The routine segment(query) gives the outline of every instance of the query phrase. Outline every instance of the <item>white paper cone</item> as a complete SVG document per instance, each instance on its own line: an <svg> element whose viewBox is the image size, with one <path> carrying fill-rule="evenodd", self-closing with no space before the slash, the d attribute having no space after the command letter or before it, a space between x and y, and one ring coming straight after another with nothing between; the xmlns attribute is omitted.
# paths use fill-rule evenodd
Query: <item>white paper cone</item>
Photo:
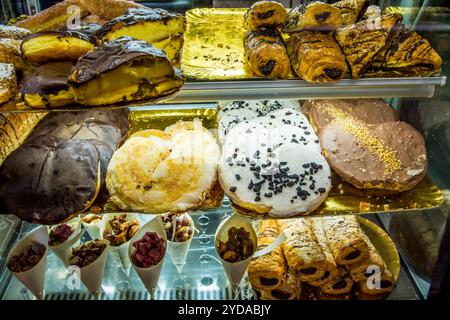
<svg viewBox="0 0 450 320"><path fill-rule="evenodd" d="M99 240L104 243L108 246L103 250L101 255L92 263L84 267L80 268L80 278L82 282L83 282L90 292L94 294L98 294L101 290L101 286L108 253L109 241L105 240Z"/></svg>
<svg viewBox="0 0 450 320"><path fill-rule="evenodd" d="M14 276L31 291L33 295L40 299L44 298L45 270L46 266L48 247L48 230L46 226L40 226L29 233L14 246L7 257L8 263L13 256L21 254L24 250L31 242L35 241L45 246L46 248L44 255L38 263L31 269L27 271L17 273L10 271Z"/></svg>
<svg viewBox="0 0 450 320"><path fill-rule="evenodd" d="M184 267L188 252L195 232L194 227L194 223L190 215L186 214L187 217L193 230L193 232L189 240L180 242L167 241L167 249L168 253L178 272L181 273Z"/></svg>
<svg viewBox="0 0 450 320"><path fill-rule="evenodd" d="M101 220L95 223L86 223L82 221L81 220L83 227L84 227L91 238L93 240L97 239L101 239L101 231L99 230L103 230L105 225L107 221L108 215L104 213Z"/></svg>
<svg viewBox="0 0 450 320"><path fill-rule="evenodd" d="M128 276L131 268L131 262L128 255L128 250L131 239L129 241L119 246L114 246L110 245L109 250L116 259L120 262L123 269ZM103 235L105 230L108 226L110 221L113 217L121 215L119 212L114 214L110 214L106 215L104 223L102 223L100 230L100 239L104 239ZM127 216L127 221L133 220L135 219L139 221L137 213L129 213L125 216Z"/></svg>
<svg viewBox="0 0 450 320"><path fill-rule="evenodd" d="M61 260L67 267L68 264L69 256L71 253L71 249L79 244L79 241L83 233L81 229L81 224L79 218L75 218L66 223L70 225L73 231L69 238L63 243L55 246L49 246L52 250Z"/></svg>
<svg viewBox="0 0 450 320"><path fill-rule="evenodd" d="M132 244L142 238L146 232L155 232L159 237L164 239L166 244L166 252L167 250L167 241L166 232L163 224L159 216L155 216L141 228L131 240L130 243L131 243L128 250L129 259L131 262L131 257L135 249ZM146 288L152 296L157 286L164 260L164 256L159 263L154 266L147 268L140 268L132 264L134 269L140 278Z"/></svg>
<svg viewBox="0 0 450 320"><path fill-rule="evenodd" d="M217 254L223 266L227 276L232 288L233 293L238 287L248 266L253 255L255 251L257 243L257 237L252 225L249 220L238 215L234 214L221 222L216 231L215 238L215 246ZM254 250L252 254L246 259L242 261L231 263L226 261L222 259L218 251L218 247L219 241L226 242L228 239L228 230L233 227L239 228L244 227L250 234L250 238L253 242L254 246Z"/></svg>

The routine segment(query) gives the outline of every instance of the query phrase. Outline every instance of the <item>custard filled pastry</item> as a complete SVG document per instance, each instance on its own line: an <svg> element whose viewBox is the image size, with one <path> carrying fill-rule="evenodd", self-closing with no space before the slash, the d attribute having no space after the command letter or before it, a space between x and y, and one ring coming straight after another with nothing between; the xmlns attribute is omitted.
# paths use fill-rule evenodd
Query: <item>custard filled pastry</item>
<svg viewBox="0 0 450 320"><path fill-rule="evenodd" d="M80 58L74 68L69 78L69 83L78 103L86 105L99 105L112 104L120 102L135 101L165 96L178 91L184 83L184 77L180 71L174 67L164 51L156 48L144 41L133 39L129 37L123 37L100 45Z"/></svg>
<svg viewBox="0 0 450 320"><path fill-rule="evenodd" d="M318 1L303 4L297 7L293 8L289 11L283 31L287 33L292 33L304 30L308 30L327 31L334 30L342 25L342 17L339 9L329 4Z"/></svg>
<svg viewBox="0 0 450 320"><path fill-rule="evenodd" d="M136 132L115 152L108 168L106 183L112 202L122 210L149 213L180 212L197 209L202 207L217 183L217 165L220 154L220 150L213 136L197 121L192 122L181 122L167 128L163 131L153 129ZM221 197L223 193L215 196Z"/></svg>
<svg viewBox="0 0 450 320"><path fill-rule="evenodd" d="M14 97L17 93L17 82L15 70L13 64L0 63L0 104L5 102L9 100Z"/></svg>
<svg viewBox="0 0 450 320"><path fill-rule="evenodd" d="M342 16L342 25L347 25L355 23L362 17L367 8L369 4L369 0L342 0L331 4L335 7L338 8Z"/></svg>
<svg viewBox="0 0 450 320"><path fill-rule="evenodd" d="M244 42L245 53L251 70L258 76L269 78L279 78L284 79L288 76L290 69L290 64L286 49L280 33L274 29L269 29L263 28L258 30L248 32L245 37Z"/></svg>
<svg viewBox="0 0 450 320"><path fill-rule="evenodd" d="M333 217L323 217L323 226L328 244L335 259L337 264L342 265L347 265L359 262L367 258L369 254L369 249L367 244L365 235L363 233L355 216L351 215L343 215L345 216Z"/></svg>
<svg viewBox="0 0 450 320"><path fill-rule="evenodd" d="M376 55L385 45L391 30L403 17L399 14L385 14L378 18L363 20L354 24L336 29L335 38L340 46L351 69L352 78L357 79L367 70L372 60Z"/></svg>
<svg viewBox="0 0 450 320"><path fill-rule="evenodd" d="M416 32L409 30L404 26L393 31L387 42L386 46L381 49L375 57L371 64L371 68L366 75L371 76L375 76L384 77L395 76L402 77L400 76L422 77L429 76L439 72L442 64L442 60L438 53L431 47L430 43Z"/></svg>
<svg viewBox="0 0 450 320"><path fill-rule="evenodd" d="M272 27L276 28L280 26L284 25L287 16L287 12L282 4L274 1L258 1L251 6L246 13L244 19L245 19L246 27L249 31L254 31L261 27Z"/></svg>
<svg viewBox="0 0 450 320"><path fill-rule="evenodd" d="M253 288L260 290L271 290L280 287L283 283L285 279L284 275L286 266L284 257L281 246L278 246L268 254L252 259L249 265L248 270L249 279ZM275 220L262 220L259 229L259 233L257 241L257 250L261 250L271 244L279 236L280 232L277 221Z"/></svg>
<svg viewBox="0 0 450 320"><path fill-rule="evenodd" d="M291 35L287 42L287 48L293 69L300 78L311 83L322 83L335 82L342 79L347 69L347 65L345 61L345 57L338 45L334 40L331 35L325 33L310 31L303 31Z"/></svg>

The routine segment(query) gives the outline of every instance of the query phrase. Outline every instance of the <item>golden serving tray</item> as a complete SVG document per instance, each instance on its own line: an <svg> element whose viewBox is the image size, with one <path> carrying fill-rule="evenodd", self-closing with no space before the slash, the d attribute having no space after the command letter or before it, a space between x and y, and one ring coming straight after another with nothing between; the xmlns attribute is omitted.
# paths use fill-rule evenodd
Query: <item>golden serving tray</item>
<svg viewBox="0 0 450 320"><path fill-rule="evenodd" d="M358 189L347 183L340 180L337 175L333 175L333 187L326 201L316 210L311 215L366 214L371 213L394 212L404 212L436 208L440 207L444 202L444 196L442 191L427 177L412 189L396 195L384 196L375 196ZM198 109L188 108L181 106L175 106L168 109L155 109L143 110L138 109L130 111L130 135L140 130L152 128L155 129L163 129L181 120L188 121L195 119L201 120L204 126L209 129L213 134L217 134L217 108L204 108ZM111 203L107 202L106 204L94 204L90 211L95 213L102 212L121 212ZM253 218L272 218L266 215L255 215L237 211L241 215Z"/></svg>

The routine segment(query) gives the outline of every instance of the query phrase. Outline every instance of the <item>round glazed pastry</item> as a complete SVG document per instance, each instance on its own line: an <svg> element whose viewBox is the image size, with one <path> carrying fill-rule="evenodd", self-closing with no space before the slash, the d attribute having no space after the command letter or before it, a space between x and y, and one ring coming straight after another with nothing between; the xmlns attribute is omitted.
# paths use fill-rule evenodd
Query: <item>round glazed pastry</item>
<svg viewBox="0 0 450 320"><path fill-rule="evenodd" d="M322 155L313 149L297 143L289 142L280 143L277 135L273 135L273 129L269 129L260 124L253 122L239 124L231 130L223 146L222 153L219 164L219 180L225 192L235 205L258 214L267 214L274 217L288 217L300 214L306 214L317 208L326 198L331 186L330 168Z"/></svg>
<svg viewBox="0 0 450 320"><path fill-rule="evenodd" d="M333 169L341 178L359 188L370 188L397 191L402 191L410 189L415 185L425 176L427 167L427 158L424 140L421 134L410 125L404 122L392 122L375 125L371 125L351 120L331 123L322 130L320 137L324 155Z"/></svg>
<svg viewBox="0 0 450 320"><path fill-rule="evenodd" d="M155 130L148 130L140 131L132 135L114 154L109 165L106 180L107 188L111 196L111 200L123 210L154 213L175 212L180 212L200 207L217 181L217 165L220 154L219 148L213 136L206 129L202 127L200 122L181 122L169 127L165 131Z"/></svg>

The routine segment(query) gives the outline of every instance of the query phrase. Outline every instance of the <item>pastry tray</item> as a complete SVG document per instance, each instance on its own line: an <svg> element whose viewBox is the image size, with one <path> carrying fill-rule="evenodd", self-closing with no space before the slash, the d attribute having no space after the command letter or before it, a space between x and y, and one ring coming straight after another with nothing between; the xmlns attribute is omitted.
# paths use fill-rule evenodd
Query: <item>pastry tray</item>
<svg viewBox="0 0 450 320"><path fill-rule="evenodd" d="M197 230L195 234L182 272L178 273L168 254L165 258L154 299L161 300L177 299L210 300L232 300L253 299L253 293L246 273L237 293L233 295L222 266L219 261L214 245L214 234L221 220L232 212L228 201L224 201L221 207L211 211L206 215L202 212L194 212L190 213ZM378 250L397 280L396 288L386 299L417 299L418 297L405 271L401 269L399 257L393 241L383 229L375 223L377 218L371 215L370 220L363 218L359 218L361 226ZM151 298L134 270L130 271L129 276L125 273L116 257L110 253L107 260L101 293L99 300L147 300ZM50 250L47 259L45 290L47 300L95 300L94 296L88 292L86 288L67 288L73 276L63 265L54 253ZM6 284L3 299L32 299L32 296L17 279L13 278L5 269L0 271L0 283ZM17 237L21 238L35 226L24 222ZM149 218L142 214L139 218L142 223ZM86 233L80 241L89 241L89 237ZM8 243L11 248L13 243Z"/></svg>
<svg viewBox="0 0 450 320"><path fill-rule="evenodd" d="M444 196L442 191L427 177L412 189L393 196L374 196L356 188L351 185L340 180L337 175L333 175L333 187L326 201L316 210L311 215L359 214L390 212L403 212L437 208L444 204ZM197 118L201 120L204 126L210 130L214 135L217 135L217 109L208 107L204 108L195 108L191 105L186 107L178 106L173 106L169 109L151 109L143 110L139 108L134 108L130 113L130 134L140 130L152 128L155 129L162 129L180 120L189 121ZM111 202L97 203L90 208L91 212L99 213L102 212L121 212Z"/></svg>

